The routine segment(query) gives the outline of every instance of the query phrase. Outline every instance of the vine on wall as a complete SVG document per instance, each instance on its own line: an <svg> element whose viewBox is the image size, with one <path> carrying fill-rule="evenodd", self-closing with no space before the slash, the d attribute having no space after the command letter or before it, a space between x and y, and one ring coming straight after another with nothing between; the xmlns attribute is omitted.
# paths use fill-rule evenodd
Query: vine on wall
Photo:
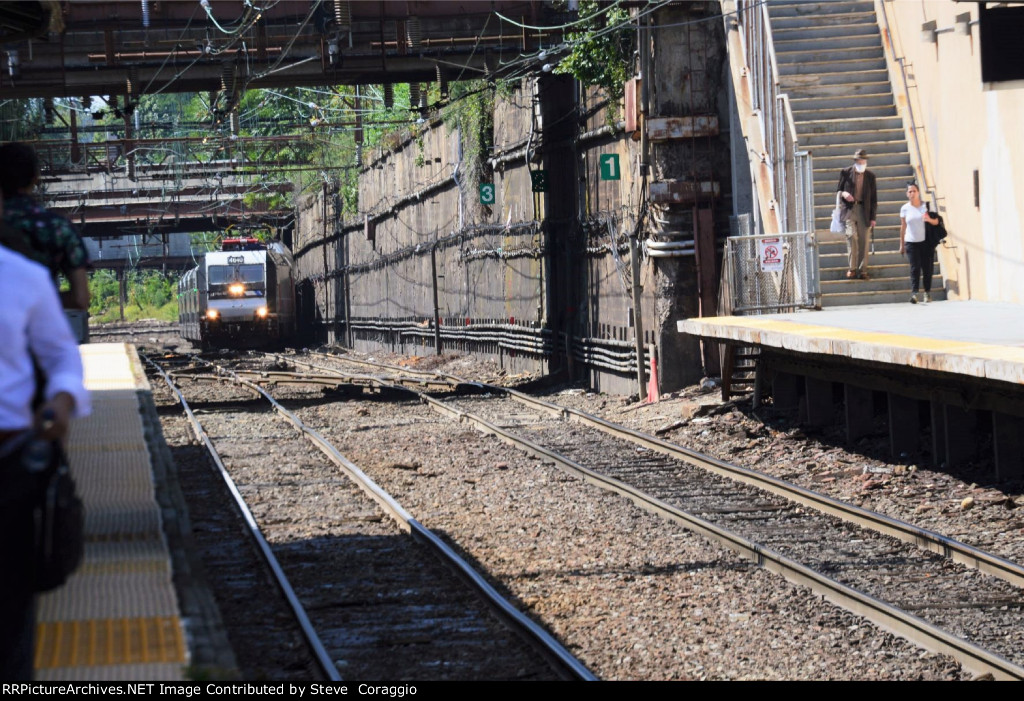
<svg viewBox="0 0 1024 701"><path fill-rule="evenodd" d="M482 80L455 82L451 87L450 104L443 109L441 115L449 134L458 131L461 137L462 163L460 170L462 187L469 192L475 191L480 183L490 181L492 175L488 159L493 148L495 85Z"/></svg>
<svg viewBox="0 0 1024 701"><path fill-rule="evenodd" d="M635 35L630 26L628 11L617 5L602 7L597 0L583 0L579 5L579 16L589 20L579 25L580 31L570 32L565 36L573 47L554 69L554 73L571 74L584 85L595 85L604 88L613 106L617 106L623 97L625 82L632 77L631 65L635 44Z"/></svg>

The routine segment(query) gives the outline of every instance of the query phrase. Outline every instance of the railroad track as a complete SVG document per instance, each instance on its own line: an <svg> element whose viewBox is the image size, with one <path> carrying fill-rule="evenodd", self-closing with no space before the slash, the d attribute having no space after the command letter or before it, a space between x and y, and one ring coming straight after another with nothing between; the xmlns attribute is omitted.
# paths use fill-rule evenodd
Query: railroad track
<svg viewBox="0 0 1024 701"><path fill-rule="evenodd" d="M1019 588L1024 572L1018 565L940 535L793 486L749 470L732 466L629 429L513 392L448 377L449 386L443 399L422 395L437 410L458 418L559 466L742 553L761 564L928 649L949 654L975 672L1011 679L1024 678L1024 595ZM422 379L423 372L388 366L385 375L371 375L367 361L357 361L365 387L388 388L396 375ZM354 373L286 356L276 356L277 361L309 368L308 376L339 377ZM343 356L322 356L322 361L343 365L352 362ZM476 391L478 396L458 396L459 389ZM442 377L430 372L435 383Z"/></svg>
<svg viewBox="0 0 1024 701"><path fill-rule="evenodd" d="M228 371L212 374L213 364L193 358L170 356L157 361L147 358L175 392L232 491L282 593L287 599L324 678L339 679L338 660L343 662L346 677L362 679L459 679L542 678L594 679L593 675L544 630L514 608L448 545L424 527L325 440L256 385ZM202 424L191 409L179 384L205 383L214 400L205 402ZM312 499L325 502L314 522L289 523L289 505ZM269 428L269 407L293 426L284 433ZM246 466L271 450L270 470L251 470ZM508 627L502 630L480 604L481 597ZM434 559L441 558L463 581L458 581ZM226 467L218 449L234 456ZM261 533L275 533L273 549ZM271 438L272 445L258 443L260 437ZM528 640L533 649L523 647L519 638ZM312 451L306 438L322 452ZM256 395L266 408L250 399ZM333 465L325 468L325 456Z"/></svg>

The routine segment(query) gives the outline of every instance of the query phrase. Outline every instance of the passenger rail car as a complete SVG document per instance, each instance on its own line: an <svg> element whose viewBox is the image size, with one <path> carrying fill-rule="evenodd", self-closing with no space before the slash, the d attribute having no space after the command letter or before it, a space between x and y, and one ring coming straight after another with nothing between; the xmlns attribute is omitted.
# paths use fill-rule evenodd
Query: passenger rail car
<svg viewBox="0 0 1024 701"><path fill-rule="evenodd" d="M198 266L185 274L178 285L180 335L203 349L218 347L247 348L276 344L292 336L295 332L296 314L293 258L287 248L279 242L265 244L255 239L224 239L221 250L207 253Z"/></svg>

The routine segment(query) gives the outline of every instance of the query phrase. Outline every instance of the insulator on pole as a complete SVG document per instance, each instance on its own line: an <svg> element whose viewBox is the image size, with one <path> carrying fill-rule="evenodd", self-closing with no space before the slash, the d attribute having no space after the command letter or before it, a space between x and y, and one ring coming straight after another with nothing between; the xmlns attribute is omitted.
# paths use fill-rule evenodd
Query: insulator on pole
<svg viewBox="0 0 1024 701"><path fill-rule="evenodd" d="M335 21L339 28L348 29L351 27L351 6L349 0L334 0L334 13Z"/></svg>
<svg viewBox="0 0 1024 701"><path fill-rule="evenodd" d="M408 43L411 49L418 50L421 48L422 36L422 30L420 20L417 16L409 16L406 21Z"/></svg>
<svg viewBox="0 0 1024 701"><path fill-rule="evenodd" d="M440 95L442 99L447 99L449 95L449 85L446 74L441 66L437 66L436 70L437 74L437 79L439 86Z"/></svg>

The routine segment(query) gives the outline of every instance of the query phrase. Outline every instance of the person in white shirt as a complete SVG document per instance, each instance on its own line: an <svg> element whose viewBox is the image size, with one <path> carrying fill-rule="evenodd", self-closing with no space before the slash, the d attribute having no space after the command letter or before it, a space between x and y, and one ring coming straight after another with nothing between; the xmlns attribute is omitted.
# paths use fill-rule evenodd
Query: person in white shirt
<svg viewBox="0 0 1024 701"><path fill-rule="evenodd" d="M926 304L931 301L930 294L932 284L934 251L933 247L927 243L926 237L925 224L938 224L938 219L929 216L926 205L922 203L918 186L912 182L907 185L908 202L901 207L900 254L908 257L910 263L912 292L910 302L915 305L918 301L918 294L923 272L924 293L923 300Z"/></svg>
<svg viewBox="0 0 1024 701"><path fill-rule="evenodd" d="M36 500L38 478L23 466L19 440L26 431L34 431L47 440L64 440L71 417L89 415L92 406L83 384L83 367L76 342L47 269L0 244L0 418L0 677L7 681L32 679L34 616L33 550L34 538L33 506ZM42 405L33 411L36 383L33 356L45 376Z"/></svg>

